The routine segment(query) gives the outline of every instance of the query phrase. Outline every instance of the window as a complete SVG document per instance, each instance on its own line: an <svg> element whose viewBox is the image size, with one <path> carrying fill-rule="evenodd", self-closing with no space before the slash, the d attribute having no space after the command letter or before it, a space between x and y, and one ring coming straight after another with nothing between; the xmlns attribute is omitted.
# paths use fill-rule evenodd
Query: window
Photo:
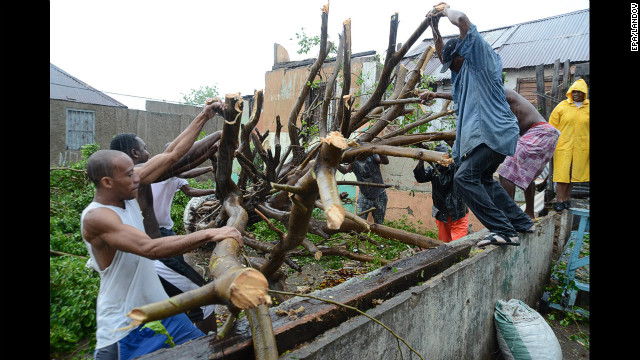
<svg viewBox="0 0 640 360"><path fill-rule="evenodd" d="M80 110L74 109L67 109L66 132L66 148L70 150L79 150L83 145L93 143L95 138L95 111Z"/></svg>

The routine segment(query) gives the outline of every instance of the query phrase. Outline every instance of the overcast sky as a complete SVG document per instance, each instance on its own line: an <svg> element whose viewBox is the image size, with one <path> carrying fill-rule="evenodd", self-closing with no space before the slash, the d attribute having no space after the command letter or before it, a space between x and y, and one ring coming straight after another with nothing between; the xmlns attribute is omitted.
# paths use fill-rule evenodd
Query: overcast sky
<svg viewBox="0 0 640 360"><path fill-rule="evenodd" d="M105 93L133 109L144 109L144 98L174 102L182 102L182 95L202 86L217 86L221 96L227 93L251 94L256 90L264 88L265 73L272 69L274 42L287 48L291 61L317 57L318 48L299 56L296 35L303 28L308 36L320 35L321 7L329 2L328 37L337 43L344 20L351 18L352 53L374 50L383 57L388 43L390 17L396 12L400 15L397 42L404 43L422 21L425 15L438 1L390 0L220 0L185 0L181 1L149 0L50 0L50 62L89 85ZM589 8L589 0L538 0L534 1L512 0L453 0L447 3L454 9L461 10L482 31ZM457 28L442 18L439 27L443 36L457 33ZM427 29L419 39L431 38L431 30Z"/></svg>

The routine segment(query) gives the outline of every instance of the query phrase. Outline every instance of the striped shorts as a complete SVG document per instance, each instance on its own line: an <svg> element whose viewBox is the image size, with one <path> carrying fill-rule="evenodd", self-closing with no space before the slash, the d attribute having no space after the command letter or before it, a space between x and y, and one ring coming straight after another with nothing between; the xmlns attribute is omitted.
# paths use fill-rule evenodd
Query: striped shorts
<svg viewBox="0 0 640 360"><path fill-rule="evenodd" d="M518 141L514 156L507 156L505 160L497 170L498 175L508 179L521 189L526 189L541 173L547 163L553 155L560 133L556 128L545 122L541 122L531 127Z"/></svg>

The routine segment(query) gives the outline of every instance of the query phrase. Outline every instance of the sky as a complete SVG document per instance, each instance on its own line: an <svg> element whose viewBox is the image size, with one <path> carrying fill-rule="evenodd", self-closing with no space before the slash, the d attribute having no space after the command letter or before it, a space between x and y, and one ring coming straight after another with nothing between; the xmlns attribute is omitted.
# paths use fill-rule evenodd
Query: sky
<svg viewBox="0 0 640 360"><path fill-rule="evenodd" d="M429 2L410 0L208 0L50 0L50 62L75 77L133 109L144 109L145 99L182 103L184 94L204 86L216 86L220 96L230 93L253 94L254 90L264 89L265 75L273 66L274 42L284 46L292 61L318 57L318 47L305 54L299 54L296 33L304 33L310 37L320 35L321 7L329 3L328 38L337 44L344 20L351 19L352 53L374 50L384 58L388 42L390 18L397 11L399 22L397 42L404 43L420 24L429 10L440 1ZM483 31L589 8L589 0L486 0L460 0L447 2L451 8L464 12L479 31ZM439 26L442 36L455 34L459 31L446 19L441 19ZM416 43L432 37L431 30L427 29Z"/></svg>

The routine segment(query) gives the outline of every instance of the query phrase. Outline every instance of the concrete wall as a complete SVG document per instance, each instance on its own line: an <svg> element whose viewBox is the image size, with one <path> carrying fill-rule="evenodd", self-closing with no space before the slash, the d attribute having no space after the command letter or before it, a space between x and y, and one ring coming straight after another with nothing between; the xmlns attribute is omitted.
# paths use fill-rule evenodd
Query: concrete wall
<svg viewBox="0 0 640 360"><path fill-rule="evenodd" d="M366 313L388 326L426 359L492 359L498 349L493 318L496 300L520 299L534 309L550 276L556 217L567 216L567 212L561 215L552 213L538 221L535 233L521 236L522 245L518 247L509 246L499 247L491 246L479 252L474 248L471 256L430 279L388 300ZM356 359L365 357L372 359L390 359L397 358L398 343L395 337L378 324L363 316L357 316L326 332L307 344L284 355L280 359ZM487 229L445 245L458 246L465 242L476 242L486 234ZM404 359L418 359L403 343L400 347Z"/></svg>
<svg viewBox="0 0 640 360"><path fill-rule="evenodd" d="M76 162L80 157L80 150L72 150L66 149L66 112L67 108L95 111L95 140L102 149L108 149L111 140L115 134L130 132L135 133L143 139L151 156L164 152L164 145L178 136L201 111L200 107L164 103L151 101L147 101L147 111L97 105L50 99L50 166L62 165L59 159L70 159ZM223 118L217 115L202 128L208 135L222 128Z"/></svg>

